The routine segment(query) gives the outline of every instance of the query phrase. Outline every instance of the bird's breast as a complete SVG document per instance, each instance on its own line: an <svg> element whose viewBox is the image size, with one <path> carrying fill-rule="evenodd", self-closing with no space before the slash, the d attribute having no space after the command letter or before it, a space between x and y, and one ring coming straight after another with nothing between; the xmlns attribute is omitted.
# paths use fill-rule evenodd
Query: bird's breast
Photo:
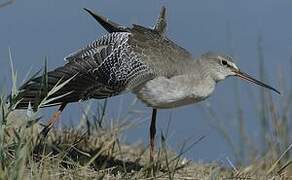
<svg viewBox="0 0 292 180"><path fill-rule="evenodd" d="M200 91L199 84L196 88L187 77L183 76L177 76L172 78L160 77L154 79L149 81L143 85L139 87L133 91L141 101L151 107L163 109L168 108L173 108L186 105L195 103L203 100L209 96L213 90L213 88L209 88L204 91Z"/></svg>

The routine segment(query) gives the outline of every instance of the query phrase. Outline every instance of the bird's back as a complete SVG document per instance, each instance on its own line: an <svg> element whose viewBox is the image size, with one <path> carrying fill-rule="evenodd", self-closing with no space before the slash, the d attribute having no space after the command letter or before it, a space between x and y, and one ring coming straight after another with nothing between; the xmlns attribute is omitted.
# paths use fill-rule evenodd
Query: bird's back
<svg viewBox="0 0 292 180"><path fill-rule="evenodd" d="M129 40L129 44L133 52L139 54L141 61L151 68L157 76L162 76L171 77L185 72L185 71L194 60L189 52L172 41L165 36L162 36L155 31L154 30L137 25L133 25L133 27L130 32L131 34Z"/></svg>

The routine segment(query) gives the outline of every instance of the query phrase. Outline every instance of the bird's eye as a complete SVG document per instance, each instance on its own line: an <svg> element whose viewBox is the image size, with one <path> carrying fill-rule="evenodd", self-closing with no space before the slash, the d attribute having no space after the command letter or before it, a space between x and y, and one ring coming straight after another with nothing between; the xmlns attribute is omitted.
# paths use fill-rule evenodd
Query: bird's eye
<svg viewBox="0 0 292 180"><path fill-rule="evenodd" d="M227 65L228 64L226 60L223 60L221 61L222 65Z"/></svg>

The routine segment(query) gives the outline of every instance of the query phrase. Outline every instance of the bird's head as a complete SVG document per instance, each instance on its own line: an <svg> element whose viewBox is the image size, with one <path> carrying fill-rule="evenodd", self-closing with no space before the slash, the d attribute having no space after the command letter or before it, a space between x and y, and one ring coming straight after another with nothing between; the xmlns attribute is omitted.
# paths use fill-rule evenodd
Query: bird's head
<svg viewBox="0 0 292 180"><path fill-rule="evenodd" d="M231 76L235 76L239 77L239 78L256 84L274 91L280 94L280 92L274 88L254 78L246 73L242 72L235 64L232 57L231 56L223 55L218 53L214 53L208 52L210 53L203 54L200 59L199 61L203 68L208 71L208 73L216 82L222 80L223 80L227 77Z"/></svg>

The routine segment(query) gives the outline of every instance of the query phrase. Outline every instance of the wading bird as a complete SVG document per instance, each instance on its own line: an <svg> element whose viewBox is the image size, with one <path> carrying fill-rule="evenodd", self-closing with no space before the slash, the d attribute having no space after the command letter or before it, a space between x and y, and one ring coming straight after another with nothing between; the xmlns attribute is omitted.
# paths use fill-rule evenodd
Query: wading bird
<svg viewBox="0 0 292 180"><path fill-rule="evenodd" d="M70 79L63 87L56 92L50 95L50 98L56 98L44 105L49 106L59 105L59 109L49 121L48 125L44 130L45 134L55 124L64 108L69 103L85 100L92 98L99 99L107 98L113 96L126 92L131 92L137 95L138 98L148 106L153 108L150 130L150 161L153 161L155 136L156 130L156 119L157 109L173 108L198 102L203 100L210 96L215 89L216 83L230 76L236 76L240 78L254 83L279 93L276 89L253 78L249 75L241 71L233 62L232 57L218 53L207 53L197 58L193 58L189 52L166 37L165 32L167 23L165 17L166 11L164 6L153 29L134 24L131 28L122 26L102 16L96 14L87 9L84 9L93 16L109 33L94 41L85 47L71 54L65 58L66 64L53 70L48 72L46 81L47 85L47 91L51 90L58 82L64 82ZM16 108L26 108L30 104L36 108L42 87L43 78L41 76L32 79L20 88L19 94L21 98Z"/></svg>

